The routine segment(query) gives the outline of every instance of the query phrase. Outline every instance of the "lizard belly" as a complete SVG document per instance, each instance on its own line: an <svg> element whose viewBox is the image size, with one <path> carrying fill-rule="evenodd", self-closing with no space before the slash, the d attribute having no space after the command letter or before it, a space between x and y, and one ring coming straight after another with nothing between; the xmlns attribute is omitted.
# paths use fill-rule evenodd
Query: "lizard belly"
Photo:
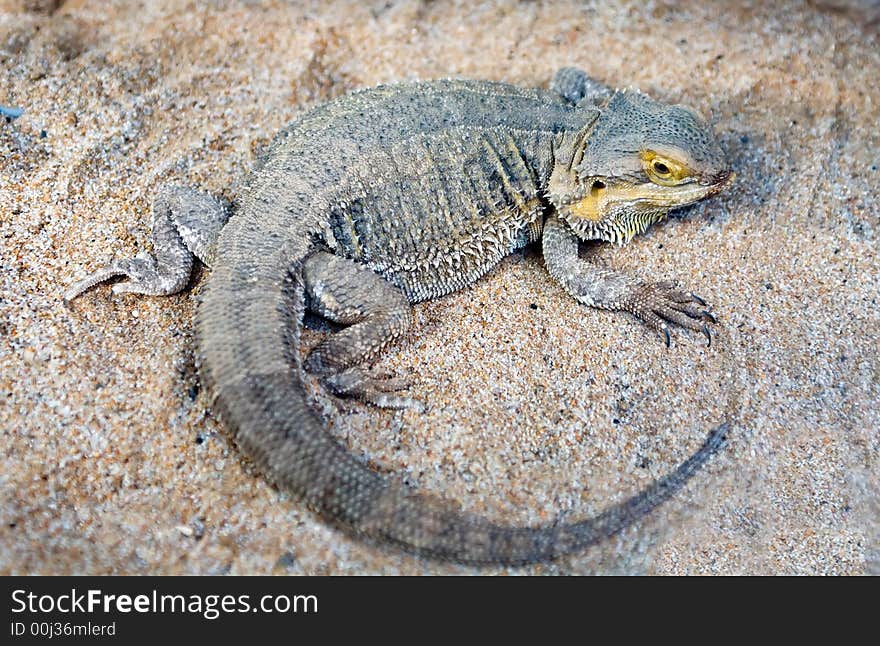
<svg viewBox="0 0 880 646"><path fill-rule="evenodd" d="M535 208L529 213L500 211L484 217L477 226L458 229L448 240L440 240L425 248L419 253L385 254L367 263L369 267L403 290L412 303L438 297L461 289L473 283L497 265L499 261L516 249L537 238L531 231L540 230L540 211L536 201ZM421 230L409 232L417 240Z"/></svg>

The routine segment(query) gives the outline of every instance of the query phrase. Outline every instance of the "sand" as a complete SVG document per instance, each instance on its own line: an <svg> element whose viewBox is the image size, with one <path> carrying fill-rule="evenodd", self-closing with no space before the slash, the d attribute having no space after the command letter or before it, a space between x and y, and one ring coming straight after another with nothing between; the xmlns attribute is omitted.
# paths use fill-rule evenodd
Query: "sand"
<svg viewBox="0 0 880 646"><path fill-rule="evenodd" d="M0 450L0 573L389 574L393 573L880 574L880 385L878 291L880 60L877 2L769 3L637 2L627 3L203 2L0 1L0 105L25 110L17 120L0 119ZM612 540L552 564L482 570L430 561L349 539L264 480L243 458L213 416L194 364L193 313L207 270L197 276L191 291L169 298L114 297L102 286L65 309L60 295L71 282L112 259L147 249L150 198L165 181L197 185L232 199L258 151L279 127L319 101L380 82L455 76L543 86L562 65L578 65L609 85L638 87L659 99L690 104L712 120L739 178L729 192L675 216L625 247L591 249L610 264L646 279L675 279L709 300L720 321L712 348L697 334L678 332L671 348L630 316L579 307L549 280L538 249L516 254L470 290L416 307L414 328L378 365L416 378L413 394L430 404L426 413L378 411L356 403L320 401L330 431L371 464L472 510L511 522L548 523L595 513L668 471L699 445L712 425L731 420L730 445L674 500Z"/></svg>

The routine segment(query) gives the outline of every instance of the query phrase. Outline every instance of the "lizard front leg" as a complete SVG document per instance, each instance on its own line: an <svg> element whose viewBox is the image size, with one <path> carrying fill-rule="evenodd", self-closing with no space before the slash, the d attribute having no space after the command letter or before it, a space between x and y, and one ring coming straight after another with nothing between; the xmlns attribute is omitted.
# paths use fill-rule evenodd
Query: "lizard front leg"
<svg viewBox="0 0 880 646"><path fill-rule="evenodd" d="M361 364L373 360L389 342L405 334L411 324L411 304L399 289L368 268L351 260L325 252L315 252L304 263L304 277L308 309L323 317L347 327L331 335L312 350L305 360L304 367L308 372L318 375L329 390L339 396L354 397L383 408L408 408L422 410L423 406L417 400L395 392L405 389L408 385L407 380L376 375L363 368Z"/></svg>
<svg viewBox="0 0 880 646"><path fill-rule="evenodd" d="M668 347L670 343L669 322L704 333L711 344L711 334L705 321L715 322L715 318L706 308L706 303L699 297L678 289L671 282L647 283L639 281L619 272L579 258L578 253L578 238L565 222L555 217L549 217L545 223L542 240L544 260L549 273L570 294L581 303L603 309L628 311L653 328L663 333Z"/></svg>
<svg viewBox="0 0 880 646"><path fill-rule="evenodd" d="M113 293L137 293L149 295L170 295L183 290L189 281L195 257L209 265L213 260L217 238L230 213L227 206L212 196L186 187L168 186L161 190L154 202L151 235L154 254L143 253L133 258L118 260L70 286L63 296L67 303L95 285L122 275L129 280L113 285Z"/></svg>

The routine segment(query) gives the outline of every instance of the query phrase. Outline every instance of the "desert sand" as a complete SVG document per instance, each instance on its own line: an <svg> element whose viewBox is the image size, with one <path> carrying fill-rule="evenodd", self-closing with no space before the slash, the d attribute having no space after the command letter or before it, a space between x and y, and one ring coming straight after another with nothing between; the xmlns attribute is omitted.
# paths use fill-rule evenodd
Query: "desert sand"
<svg viewBox="0 0 880 646"><path fill-rule="evenodd" d="M0 573L409 574L445 573L654 574L880 574L880 341L878 235L880 231L880 50L877 3L531 2L123 2L0 0L0 105L10 109L0 123ZM659 99L689 104L711 119L738 178L729 192L673 216L624 248L593 249L608 263L648 280L674 279L709 300L719 321L711 348L700 335L679 330L670 347L631 316L580 307L548 279L538 248L515 254L471 289L415 308L415 328L383 357L378 366L416 379L413 394L430 404L426 413L381 411L324 397L317 402L331 432L371 465L480 513L510 522L549 523L598 512L675 467L722 419L731 421L730 444L678 497L618 536L572 557L524 568L472 568L426 560L349 538L269 484L248 464L214 417L194 362L193 313L208 270L198 273L190 291L168 298L114 297L102 286L65 308L61 295L72 282L113 259L149 249L150 200L162 182L194 184L232 200L259 151L278 128L317 103L357 88L409 79L465 76L542 87L563 65L577 65L610 86L635 86ZM305 347L322 335L309 331Z"/></svg>

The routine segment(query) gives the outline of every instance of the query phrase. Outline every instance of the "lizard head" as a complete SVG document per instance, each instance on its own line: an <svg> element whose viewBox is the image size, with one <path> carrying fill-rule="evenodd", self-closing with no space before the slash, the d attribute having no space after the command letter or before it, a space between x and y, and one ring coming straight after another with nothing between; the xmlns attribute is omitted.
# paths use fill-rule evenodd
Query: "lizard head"
<svg viewBox="0 0 880 646"><path fill-rule="evenodd" d="M559 214L583 240L598 239L622 244L664 218L669 210L696 202L716 194L728 185L734 177L707 122L692 110L683 106L662 104L635 90L622 90L615 93L581 132L565 134L557 146L556 162L548 186L548 196Z"/></svg>

